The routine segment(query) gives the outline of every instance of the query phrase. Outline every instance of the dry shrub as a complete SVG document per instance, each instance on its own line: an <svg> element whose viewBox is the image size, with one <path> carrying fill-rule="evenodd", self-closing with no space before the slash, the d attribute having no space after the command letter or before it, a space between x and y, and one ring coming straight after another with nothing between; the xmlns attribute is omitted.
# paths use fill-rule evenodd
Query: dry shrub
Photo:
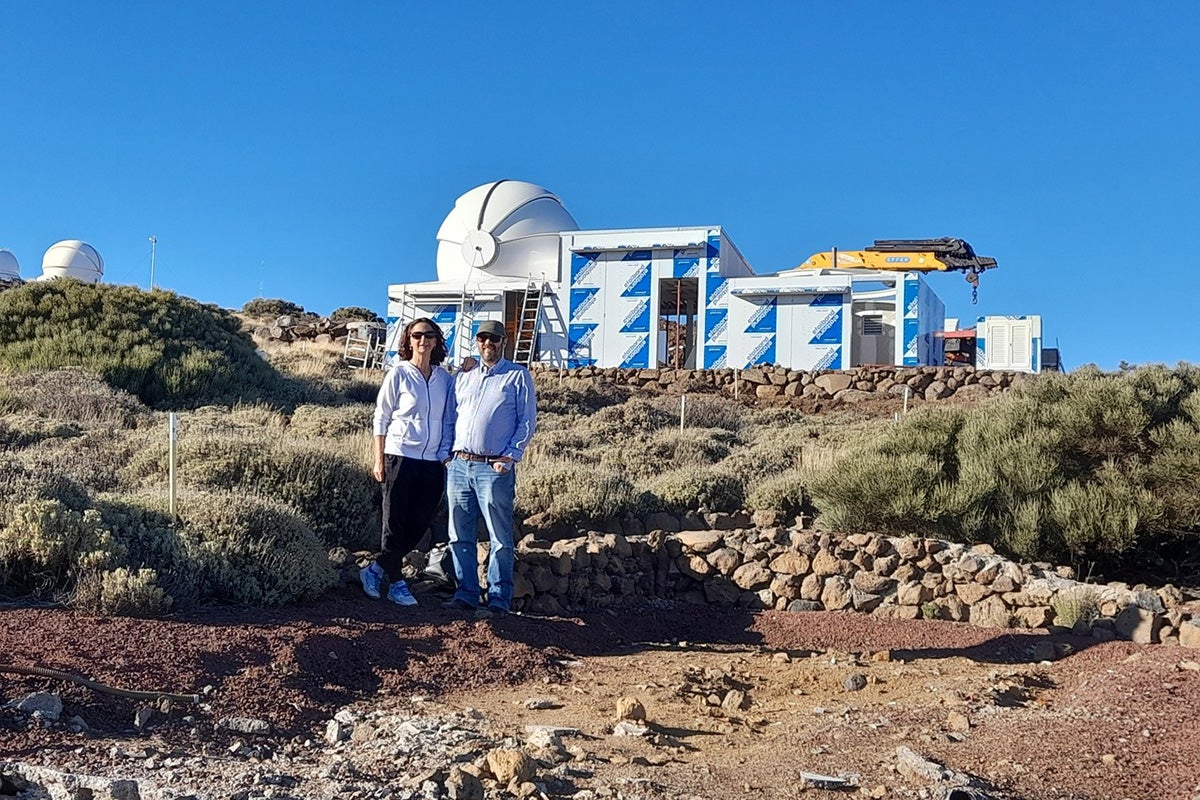
<svg viewBox="0 0 1200 800"><path fill-rule="evenodd" d="M626 402L630 395L630 390L608 383L596 383L589 380L574 378L565 378L560 381L557 376L550 373L539 373L534 376L535 380L535 390L539 412L575 416L589 416L600 410Z"/></svg>
<svg viewBox="0 0 1200 800"><path fill-rule="evenodd" d="M785 518L791 518L812 508L807 486L812 479L813 471L806 469L792 469L770 478L752 487L748 495L747 504L750 509L757 511L773 511Z"/></svg>
<svg viewBox="0 0 1200 800"><path fill-rule="evenodd" d="M728 456L738 441L735 435L723 428L703 429L688 429L682 432L674 428L662 428L649 435L635 435L602 450L599 462L634 479L656 475L674 468L689 466L707 466L717 463Z"/></svg>
<svg viewBox="0 0 1200 800"><path fill-rule="evenodd" d="M276 435L261 436L191 436L180 440L177 473L189 485L259 495L290 506L305 517L328 548L340 546L353 550L372 547L379 531L379 485L367 469L360 454L348 455L343 448L325 446L319 441L292 441ZM167 475L167 451L165 445L157 445L132 460L125 476L133 480Z"/></svg>
<svg viewBox="0 0 1200 800"><path fill-rule="evenodd" d="M158 575L153 569L141 569L131 570L124 567L84 575L79 581L71 601L72 605L96 614L139 617L155 617L167 613L173 605L173 600L157 583Z"/></svg>
<svg viewBox="0 0 1200 800"><path fill-rule="evenodd" d="M516 494L517 515L521 517L547 512L555 521L572 522L605 519L639 511L639 501L629 480L618 473L605 468L572 461L556 461L545 459L535 464L522 465L519 469Z"/></svg>
<svg viewBox="0 0 1200 800"><path fill-rule="evenodd" d="M1100 595L1094 588L1085 586L1058 592L1051 604L1055 612L1054 625L1070 628L1081 622L1088 626L1100 616Z"/></svg>
<svg viewBox="0 0 1200 800"><path fill-rule="evenodd" d="M276 606L317 597L336 583L337 576L329 561L323 544L301 517L284 505L263 498L232 492L193 492L181 501L182 534L199 586L200 597L255 606Z"/></svg>
<svg viewBox="0 0 1200 800"><path fill-rule="evenodd" d="M297 438L333 438L351 436L371 435L374 407L366 404L352 404L340 406L301 405L294 410L291 416L288 434Z"/></svg>
<svg viewBox="0 0 1200 800"><path fill-rule="evenodd" d="M111 386L98 375L80 368L66 368L20 372L0 372L0 387L11 399L9 404L39 417L66 421L75 424L103 423L120 428L129 428L148 422L150 411L134 396Z"/></svg>
<svg viewBox="0 0 1200 800"><path fill-rule="evenodd" d="M649 480L644 487L662 508L677 512L690 510L697 511L737 511L743 507L745 495L744 486L737 476L718 468L685 467L672 470Z"/></svg>
<svg viewBox="0 0 1200 800"><path fill-rule="evenodd" d="M13 509L7 524L0 529L0 591L7 595L22 596L31 593L54 593L65 588L86 571L106 568L122 555L108 530L102 526L100 513L92 508L79 513L55 499L38 499L18 503Z"/></svg>
<svg viewBox="0 0 1200 800"><path fill-rule="evenodd" d="M730 398L708 394L687 394L683 414L685 428L720 429L735 433L739 432L748 424L749 418L746 407ZM676 398L659 398L654 402L668 412L673 412L678 420L680 404Z"/></svg>

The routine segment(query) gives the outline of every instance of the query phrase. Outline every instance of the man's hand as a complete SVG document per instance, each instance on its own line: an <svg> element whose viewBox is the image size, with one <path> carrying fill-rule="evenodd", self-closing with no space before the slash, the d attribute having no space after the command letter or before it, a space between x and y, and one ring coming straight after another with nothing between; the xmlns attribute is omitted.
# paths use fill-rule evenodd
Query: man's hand
<svg viewBox="0 0 1200 800"><path fill-rule="evenodd" d="M381 455L374 460L373 469L373 475L377 482L384 483L385 475L384 457Z"/></svg>
<svg viewBox="0 0 1200 800"><path fill-rule="evenodd" d="M511 457L503 456L492 461L491 465L494 471L498 473L502 473L506 472L512 468L513 460Z"/></svg>

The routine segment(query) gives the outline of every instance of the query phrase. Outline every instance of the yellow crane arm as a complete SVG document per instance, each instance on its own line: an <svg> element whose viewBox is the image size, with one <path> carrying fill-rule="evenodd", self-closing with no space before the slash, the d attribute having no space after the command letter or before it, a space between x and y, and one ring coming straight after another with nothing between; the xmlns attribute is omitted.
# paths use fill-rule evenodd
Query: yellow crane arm
<svg viewBox="0 0 1200 800"><path fill-rule="evenodd" d="M828 268L851 269L871 269L885 271L963 271L973 277L986 270L998 266L995 259L976 255L970 245L961 239L943 238L919 240L876 240L874 245L863 250L833 251L813 254L798 269L821 269Z"/></svg>

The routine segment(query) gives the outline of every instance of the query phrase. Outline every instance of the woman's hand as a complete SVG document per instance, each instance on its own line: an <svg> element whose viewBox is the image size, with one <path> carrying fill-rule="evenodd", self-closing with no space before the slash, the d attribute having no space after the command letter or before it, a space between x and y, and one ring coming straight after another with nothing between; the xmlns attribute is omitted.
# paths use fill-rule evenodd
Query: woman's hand
<svg viewBox="0 0 1200 800"><path fill-rule="evenodd" d="M372 472L377 482L384 483L385 474L384 458L382 454L378 454L374 460L373 468Z"/></svg>

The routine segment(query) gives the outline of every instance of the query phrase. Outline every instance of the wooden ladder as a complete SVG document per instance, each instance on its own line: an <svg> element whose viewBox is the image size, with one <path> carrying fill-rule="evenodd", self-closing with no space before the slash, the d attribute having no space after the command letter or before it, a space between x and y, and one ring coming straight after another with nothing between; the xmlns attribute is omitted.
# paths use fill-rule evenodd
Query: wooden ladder
<svg viewBox="0 0 1200 800"><path fill-rule="evenodd" d="M538 284L531 279L526 286L522 300L515 338L513 362L528 366L537 358L537 335L541 320L544 283Z"/></svg>

